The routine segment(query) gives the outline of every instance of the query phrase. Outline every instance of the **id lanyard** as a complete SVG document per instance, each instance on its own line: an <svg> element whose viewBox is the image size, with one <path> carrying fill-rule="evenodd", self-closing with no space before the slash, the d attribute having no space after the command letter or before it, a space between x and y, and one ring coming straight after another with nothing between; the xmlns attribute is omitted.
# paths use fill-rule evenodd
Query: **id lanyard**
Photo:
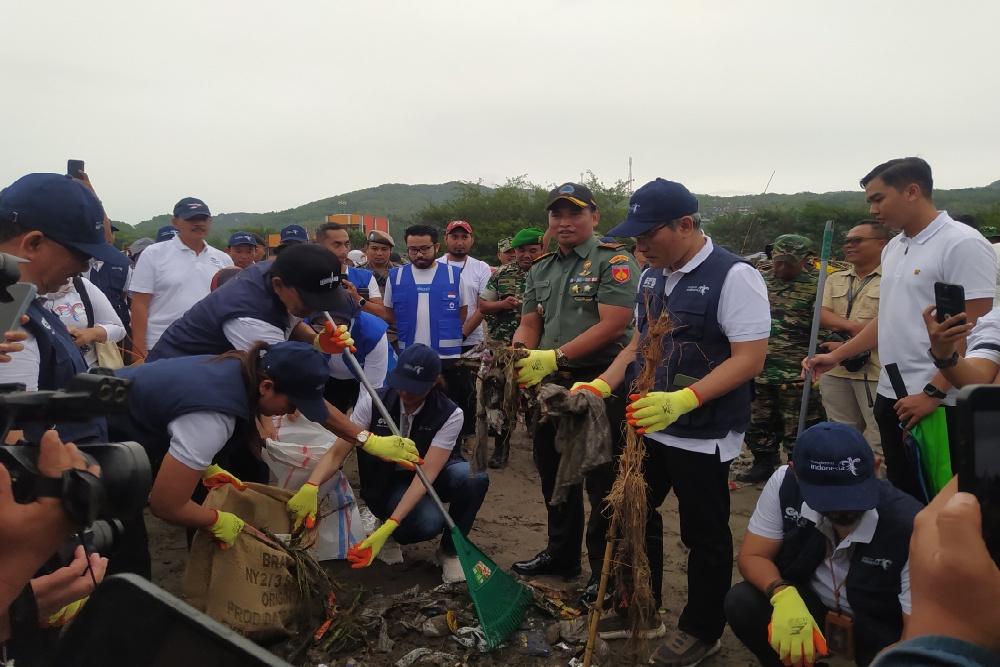
<svg viewBox="0 0 1000 667"><path fill-rule="evenodd" d="M827 558L831 574L831 580L833 587L833 593L838 615L842 615L843 613L840 602L840 592L846 581L847 575L845 575L838 585L836 578L833 562L833 555L834 551L833 547L832 540L827 539Z"/></svg>
<svg viewBox="0 0 1000 667"><path fill-rule="evenodd" d="M853 290L855 276L853 275L849 276L848 303L847 312L846 310L845 319L849 319L853 308L854 301L861 293L870 281L876 276L872 273L862 280L857 290Z"/></svg>

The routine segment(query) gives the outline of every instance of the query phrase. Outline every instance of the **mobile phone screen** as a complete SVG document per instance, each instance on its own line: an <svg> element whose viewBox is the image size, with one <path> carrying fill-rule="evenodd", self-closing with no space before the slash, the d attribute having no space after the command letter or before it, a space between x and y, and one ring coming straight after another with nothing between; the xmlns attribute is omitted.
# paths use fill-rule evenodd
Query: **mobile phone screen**
<svg viewBox="0 0 1000 667"><path fill-rule="evenodd" d="M973 413L974 445L971 453L973 457L974 482L968 490L972 491L980 501L982 515L984 540L994 560L1000 563L1000 410L984 409Z"/></svg>

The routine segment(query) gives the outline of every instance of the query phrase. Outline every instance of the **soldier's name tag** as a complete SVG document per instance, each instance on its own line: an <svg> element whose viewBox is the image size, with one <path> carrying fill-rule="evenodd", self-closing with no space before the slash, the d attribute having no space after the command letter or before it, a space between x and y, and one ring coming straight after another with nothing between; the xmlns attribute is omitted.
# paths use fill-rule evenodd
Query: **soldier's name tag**
<svg viewBox="0 0 1000 667"><path fill-rule="evenodd" d="M851 617L839 614L831 610L826 614L824 634L829 651L848 660L854 660L855 651L853 633L853 622Z"/></svg>
<svg viewBox="0 0 1000 667"><path fill-rule="evenodd" d="M550 283L549 283L548 279L543 281L535 281L532 285L536 288L541 288L548 287Z"/></svg>

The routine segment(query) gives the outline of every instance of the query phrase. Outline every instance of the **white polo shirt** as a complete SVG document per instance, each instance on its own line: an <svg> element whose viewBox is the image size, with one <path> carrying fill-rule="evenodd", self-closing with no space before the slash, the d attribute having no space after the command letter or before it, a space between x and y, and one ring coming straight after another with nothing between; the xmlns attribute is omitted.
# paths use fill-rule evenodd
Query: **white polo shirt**
<svg viewBox="0 0 1000 667"><path fill-rule="evenodd" d="M203 251L197 254L181 242L178 235L170 240L154 244L143 251L135 268L129 288L131 293L152 294L147 324L146 347L150 351L168 326L183 315L192 306L210 293L211 279L220 268L234 265L229 255L206 244Z"/></svg>
<svg viewBox="0 0 1000 667"><path fill-rule="evenodd" d="M885 369L887 364L896 363L909 394L918 394L937 372L928 354L930 343L922 313L926 307L935 303L934 282L964 285L966 300L993 298L996 288L997 256L989 242L975 229L952 220L946 211L942 211L929 226L912 238L900 233L883 249L881 290L878 315L878 348L883 370L880 374L877 393L894 401L896 396ZM952 390L944 402L953 406L956 390Z"/></svg>
<svg viewBox="0 0 1000 667"><path fill-rule="evenodd" d="M769 338L771 326L770 308L766 285L759 271L749 264L740 262L733 265L726 274L719 300L718 311L719 326L731 343L747 342ZM710 439L685 438L669 435L661 431L647 434L644 438L669 446L695 452L714 455L718 449L720 461L730 461L740 454L745 434L732 430L724 438ZM706 237L706 245L683 267L675 271L661 269L666 279L664 292L667 297L684 275L693 270L708 258L714 247L710 238ZM658 269L646 269L643 276L647 273Z"/></svg>
<svg viewBox="0 0 1000 667"><path fill-rule="evenodd" d="M485 262L469 256L462 262L450 261L447 254L437 260L443 264L448 264L462 269L462 282L475 290L476 297L486 288L486 284L492 273L489 265ZM484 341L483 327L482 323L468 335L463 345L477 345ZM468 306L467 319L471 317L478 309L478 297Z"/></svg>

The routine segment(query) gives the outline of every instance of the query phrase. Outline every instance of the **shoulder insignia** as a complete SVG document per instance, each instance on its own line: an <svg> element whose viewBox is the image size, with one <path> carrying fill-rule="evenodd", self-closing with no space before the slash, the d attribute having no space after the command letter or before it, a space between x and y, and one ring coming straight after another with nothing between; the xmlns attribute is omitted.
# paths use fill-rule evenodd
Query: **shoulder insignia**
<svg viewBox="0 0 1000 667"><path fill-rule="evenodd" d="M552 253L554 252L547 252L541 255L540 255L533 260L533 263L536 263L544 258L548 257L554 254Z"/></svg>
<svg viewBox="0 0 1000 667"><path fill-rule="evenodd" d="M619 243L599 243L598 247L615 250L621 249L626 247L625 244Z"/></svg>
<svg viewBox="0 0 1000 667"><path fill-rule="evenodd" d="M628 263L628 256L623 254L613 256L609 261L610 264L623 263Z"/></svg>

